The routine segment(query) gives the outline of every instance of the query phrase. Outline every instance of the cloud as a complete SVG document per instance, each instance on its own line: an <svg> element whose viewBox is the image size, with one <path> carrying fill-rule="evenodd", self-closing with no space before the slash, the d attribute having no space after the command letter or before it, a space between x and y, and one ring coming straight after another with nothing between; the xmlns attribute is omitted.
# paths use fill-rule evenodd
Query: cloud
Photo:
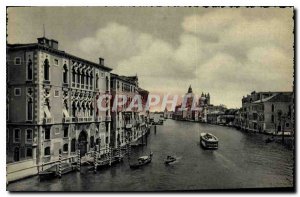
<svg viewBox="0 0 300 197"><path fill-rule="evenodd" d="M182 32L175 44L157 38L146 32L141 32L127 26L112 22L103 27L99 28L95 34L80 40L77 44L84 56L94 60L100 56L104 57L109 67L115 68L113 72L124 75L133 75L138 74L141 86L153 92L185 93L191 83L195 93L210 92L213 104L223 103L230 107L237 107L241 105L241 97L251 91L291 91L293 77L293 36L292 31L293 27L292 14L291 10L279 9L265 11L254 9L254 13L246 9L213 9L213 11L187 16L182 19Z"/></svg>

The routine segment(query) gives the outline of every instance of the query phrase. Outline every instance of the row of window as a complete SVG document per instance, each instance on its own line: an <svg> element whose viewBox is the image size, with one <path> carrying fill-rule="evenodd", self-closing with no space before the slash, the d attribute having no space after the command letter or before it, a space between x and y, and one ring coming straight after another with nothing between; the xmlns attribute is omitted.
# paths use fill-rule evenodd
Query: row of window
<svg viewBox="0 0 300 197"><path fill-rule="evenodd" d="M74 137L71 141L71 152L75 152L76 150L76 140ZM44 148L44 156L50 156L51 154L51 150L50 146L48 146ZM69 149L69 143L64 143L66 144L63 144L62 152L64 153L68 153ZM94 140L94 136L91 136L90 139L90 147L93 148L94 148L95 144ZM108 142L108 137L106 137L105 142L106 140L106 145Z"/></svg>
<svg viewBox="0 0 300 197"><path fill-rule="evenodd" d="M13 154L13 160L16 162L20 160L20 158L32 158L32 148L30 147L23 148L17 147L15 147L13 151L14 151Z"/></svg>
<svg viewBox="0 0 300 197"><path fill-rule="evenodd" d="M16 143L20 143L21 141L21 129L17 128L13 129L13 142ZM28 143L32 143L33 135L33 130L31 129L26 129L25 132L25 142ZM7 142L9 142L9 129L7 129Z"/></svg>
<svg viewBox="0 0 300 197"><path fill-rule="evenodd" d="M31 81L33 80L33 64L31 59L29 59L27 64L26 67L26 80ZM45 59L44 64L44 79L45 81L49 81L50 79L50 73L49 71L50 67L49 60L47 59ZM67 84L68 82L68 69L66 64L64 64L63 69L63 83ZM84 75L79 73L78 72L77 82L80 83L80 78L81 80L81 84L84 84ZM21 59L20 57L16 57L14 62L16 66L17 65L21 65ZM92 87L92 74L89 81L89 77L87 74L86 79L86 84L88 84L90 80L90 84ZM97 72L96 77L96 88L98 88L98 81L99 77ZM74 83L75 81L75 76L76 72L73 70L72 79ZM54 65L58 66L58 59L54 59ZM105 75L103 72L102 73L101 71L100 75L103 79Z"/></svg>
<svg viewBox="0 0 300 197"><path fill-rule="evenodd" d="M135 92L136 90L134 86L123 83L122 83L118 81L117 82L117 89L121 88L120 87L120 83L121 83L122 87L122 91L131 92Z"/></svg>

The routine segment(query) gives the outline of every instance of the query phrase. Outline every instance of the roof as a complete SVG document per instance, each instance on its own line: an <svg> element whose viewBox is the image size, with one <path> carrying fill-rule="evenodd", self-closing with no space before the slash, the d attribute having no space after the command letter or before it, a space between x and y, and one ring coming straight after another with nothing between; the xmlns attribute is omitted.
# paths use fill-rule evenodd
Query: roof
<svg viewBox="0 0 300 197"><path fill-rule="evenodd" d="M121 76L114 73L111 73L111 79L115 78L126 82L131 83L134 85L135 85L135 80L138 80L137 76L132 77L134 76Z"/></svg>
<svg viewBox="0 0 300 197"><path fill-rule="evenodd" d="M52 48L38 43L29 43L27 44L7 44L8 51L9 50L27 49L36 49L45 50L55 54L57 54L61 56L66 57L92 65L96 67L98 67L111 72L112 68L107 67L91 61L81 58L71 54L67 53L64 51Z"/></svg>
<svg viewBox="0 0 300 197"><path fill-rule="evenodd" d="M292 100L292 93L290 92L286 92L284 93L279 93L269 97L253 102L251 103L255 104L267 102L291 102Z"/></svg>

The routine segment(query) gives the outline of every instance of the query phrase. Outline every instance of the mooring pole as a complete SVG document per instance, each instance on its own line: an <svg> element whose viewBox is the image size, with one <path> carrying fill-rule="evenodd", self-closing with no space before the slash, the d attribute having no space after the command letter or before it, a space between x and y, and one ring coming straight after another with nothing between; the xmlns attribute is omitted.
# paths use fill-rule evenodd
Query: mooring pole
<svg viewBox="0 0 300 197"><path fill-rule="evenodd" d="M60 148L59 150L59 166L58 173L60 179L62 175L62 153Z"/></svg>
<svg viewBox="0 0 300 197"><path fill-rule="evenodd" d="M77 153L77 171L80 171L81 165L81 159L80 155L80 151L78 148Z"/></svg>
<svg viewBox="0 0 300 197"><path fill-rule="evenodd" d="M97 171L97 152L95 147L94 152L94 173L98 172Z"/></svg>

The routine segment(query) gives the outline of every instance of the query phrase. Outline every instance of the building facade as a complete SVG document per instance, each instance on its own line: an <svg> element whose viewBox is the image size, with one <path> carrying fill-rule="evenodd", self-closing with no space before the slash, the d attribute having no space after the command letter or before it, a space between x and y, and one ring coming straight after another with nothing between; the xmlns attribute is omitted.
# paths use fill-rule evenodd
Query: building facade
<svg viewBox="0 0 300 197"><path fill-rule="evenodd" d="M32 165L38 165L57 160L60 151L63 157L69 157L75 154L77 150L80 150L82 156L91 151L96 144L103 149L102 154L106 152L110 141L110 110L103 112L97 111L97 98L103 94L110 94L110 68L103 65L105 60L99 57L99 63L94 63L67 53L58 49L58 41L48 39L43 37L38 39L38 43L24 44L8 44L7 49L7 163L26 161L32 161ZM106 106L110 107L109 99Z"/></svg>
<svg viewBox="0 0 300 197"><path fill-rule="evenodd" d="M277 134L279 132L294 132L292 120L292 111L293 105L292 92L253 92L249 95L248 95L242 99L242 115L241 126L243 130L251 131L256 132Z"/></svg>
<svg viewBox="0 0 300 197"><path fill-rule="evenodd" d="M111 90L112 100L111 104L113 109L111 113L112 114L111 135L111 139L112 147L124 146L128 143L134 143L144 135L148 126L149 117L149 113L146 109L146 104L149 92L140 88L138 84L138 76L120 76L116 74L111 74ZM142 109L138 109L137 107L131 107L130 106L134 98L138 98L135 96L137 96L141 99ZM113 108L114 102L118 102L120 96L125 96L127 100L122 106L117 107ZM132 109L128 109L129 107ZM118 99L115 98L118 97Z"/></svg>

